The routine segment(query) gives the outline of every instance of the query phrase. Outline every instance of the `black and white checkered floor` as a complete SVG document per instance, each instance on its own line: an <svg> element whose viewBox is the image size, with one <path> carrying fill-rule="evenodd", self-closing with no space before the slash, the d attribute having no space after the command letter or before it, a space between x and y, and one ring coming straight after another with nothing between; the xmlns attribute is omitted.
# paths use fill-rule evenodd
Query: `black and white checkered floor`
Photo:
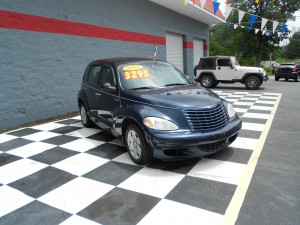
<svg viewBox="0 0 300 225"><path fill-rule="evenodd" d="M83 127L78 117L8 132L0 135L0 224L44 224L73 224L87 225L98 224L123 224L165 224L198 224L221 224L225 212L240 181L252 153L257 143L279 95L275 93L221 92L216 93L231 102L243 121L243 126L238 138L230 147L215 155L201 159L195 159L177 162L165 162L157 160L145 166L138 166L132 163L123 145L111 135L97 128L88 129Z"/></svg>

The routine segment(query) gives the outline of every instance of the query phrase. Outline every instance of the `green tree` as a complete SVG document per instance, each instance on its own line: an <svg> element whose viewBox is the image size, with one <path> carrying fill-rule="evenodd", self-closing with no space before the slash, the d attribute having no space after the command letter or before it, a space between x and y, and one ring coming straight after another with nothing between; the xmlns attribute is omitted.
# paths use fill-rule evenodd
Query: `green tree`
<svg viewBox="0 0 300 225"><path fill-rule="evenodd" d="M288 58L293 59L300 59L300 32L298 32L293 35L293 36L290 40L290 42L287 47L287 54Z"/></svg>
<svg viewBox="0 0 300 225"><path fill-rule="evenodd" d="M276 31L281 33L281 24L285 23L288 20L294 20L293 14L300 8L300 0L277 0L273 2L275 0L260 0L258 5L255 0L231 0L230 3L233 8L247 12L242 20L241 25L246 27L243 29L240 27L235 30L231 27L227 28L226 24L222 24L216 25L211 28L210 41L211 49L211 53L215 54L219 51L222 53L232 53L229 55L234 55L238 57L240 61L249 61L249 63L253 62L253 58L255 58L255 63L258 67L263 59L264 60L269 59L269 53L273 52L279 45L279 44L283 39L288 38L288 30L278 37L277 33L273 34L272 35L273 25L272 21L276 21L280 23ZM238 24L238 10L235 10L226 21L232 24ZM260 30L256 35L254 29L261 29L261 18L265 18L269 20L265 27L267 33L263 34ZM257 15L257 19L253 26L252 30L247 31L247 27L250 27L250 14ZM217 49L218 45L222 45L220 49ZM214 42L221 42L218 44Z"/></svg>

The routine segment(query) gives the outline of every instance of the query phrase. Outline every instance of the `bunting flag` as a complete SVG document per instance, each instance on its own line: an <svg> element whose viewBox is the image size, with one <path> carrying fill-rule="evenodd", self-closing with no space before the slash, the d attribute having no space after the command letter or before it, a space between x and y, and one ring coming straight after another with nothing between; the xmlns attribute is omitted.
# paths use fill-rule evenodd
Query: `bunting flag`
<svg viewBox="0 0 300 225"><path fill-rule="evenodd" d="M226 0L226 5L229 5L229 0Z"/></svg>
<svg viewBox="0 0 300 225"><path fill-rule="evenodd" d="M201 7L204 8L206 3L206 0L201 0Z"/></svg>
<svg viewBox="0 0 300 225"><path fill-rule="evenodd" d="M275 33L275 31L279 23L280 22L274 21L273 22L273 33Z"/></svg>
<svg viewBox="0 0 300 225"><path fill-rule="evenodd" d="M239 26L237 24L234 24L234 29L235 29Z"/></svg>
<svg viewBox="0 0 300 225"><path fill-rule="evenodd" d="M255 33L256 35L259 31L259 29L255 29Z"/></svg>
<svg viewBox="0 0 300 225"><path fill-rule="evenodd" d="M258 5L260 1L261 0L255 0L256 4Z"/></svg>
<svg viewBox="0 0 300 225"><path fill-rule="evenodd" d="M263 36L266 32L266 30L262 30L262 34Z"/></svg>
<svg viewBox="0 0 300 225"><path fill-rule="evenodd" d="M262 31L265 26L268 20L269 19L262 18L261 27L261 29Z"/></svg>
<svg viewBox="0 0 300 225"><path fill-rule="evenodd" d="M216 1L213 1L214 13L215 16L219 8L220 4L220 3Z"/></svg>
<svg viewBox="0 0 300 225"><path fill-rule="evenodd" d="M187 0L183 0L183 3L185 7L187 4Z"/></svg>
<svg viewBox="0 0 300 225"><path fill-rule="evenodd" d="M250 18L250 27L252 28L256 19L257 19L257 16L256 15L252 15L251 13Z"/></svg>
<svg viewBox="0 0 300 225"><path fill-rule="evenodd" d="M225 19L226 21L227 19L231 13L233 9L234 8L228 5L226 6Z"/></svg>
<svg viewBox="0 0 300 225"><path fill-rule="evenodd" d="M248 27L247 29L247 33L249 33L252 29L252 27Z"/></svg>
<svg viewBox="0 0 300 225"><path fill-rule="evenodd" d="M284 22L284 24L282 24L281 31L283 34L286 30L287 26Z"/></svg>
<svg viewBox="0 0 300 225"><path fill-rule="evenodd" d="M231 27L231 23L227 23L227 28L230 28Z"/></svg>
<svg viewBox="0 0 300 225"><path fill-rule="evenodd" d="M245 14L245 12L240 10L239 9L238 15L239 13L239 24L240 24Z"/></svg>
<svg viewBox="0 0 300 225"><path fill-rule="evenodd" d="M192 0L193 5L195 5L196 1L197 0Z"/></svg>

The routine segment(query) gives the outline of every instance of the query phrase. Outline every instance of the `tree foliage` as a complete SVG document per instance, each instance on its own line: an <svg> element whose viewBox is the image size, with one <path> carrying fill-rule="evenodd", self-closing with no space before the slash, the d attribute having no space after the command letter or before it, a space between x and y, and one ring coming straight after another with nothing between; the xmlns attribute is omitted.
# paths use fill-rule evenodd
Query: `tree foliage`
<svg viewBox="0 0 300 225"><path fill-rule="evenodd" d="M285 23L288 20L293 20L295 19L293 15L300 7L300 0L278 0L274 2L271 0L261 0L257 5L255 0L247 0L243 1L239 0L231 0L230 3L233 8L247 12L242 20L241 25L246 27L245 29L239 26L236 30L233 27L227 28L226 24L213 25L210 30L210 46L211 48L210 55L236 55L242 64L243 60L247 65L254 64L259 66L261 61L264 60L269 59L269 54L278 48L280 42L286 38L288 38L288 30L280 36L276 33L272 35L273 25L272 21L280 22L277 31L281 32L281 24ZM226 22L233 24L238 24L238 10L234 10ZM263 35L260 30L256 35L254 29L261 29L261 18L265 18L269 20L264 28L268 31ZM253 25L253 29L248 32L247 31L247 27L250 27L250 14L257 15L257 19Z"/></svg>
<svg viewBox="0 0 300 225"><path fill-rule="evenodd" d="M293 37L290 40L290 42L287 47L287 54L288 58L293 59L300 59L300 32L296 32L298 33L295 33Z"/></svg>

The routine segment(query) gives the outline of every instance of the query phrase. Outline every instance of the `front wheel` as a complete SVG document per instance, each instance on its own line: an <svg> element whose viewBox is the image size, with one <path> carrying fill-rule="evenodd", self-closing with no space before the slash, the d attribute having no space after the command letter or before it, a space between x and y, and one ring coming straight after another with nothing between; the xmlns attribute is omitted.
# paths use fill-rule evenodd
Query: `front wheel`
<svg viewBox="0 0 300 225"><path fill-rule="evenodd" d="M254 90L258 89L260 85L260 81L258 77L254 76L250 76L248 77L247 77L245 81L245 85L247 89Z"/></svg>
<svg viewBox="0 0 300 225"><path fill-rule="evenodd" d="M130 124L127 128L126 130L125 137L125 141L128 152L133 162L140 165L148 163L153 159L152 153L149 151L147 147L145 138L141 130L138 126L134 124Z"/></svg>
<svg viewBox="0 0 300 225"><path fill-rule="evenodd" d="M205 75L200 78L200 82L201 86L206 87L204 88L209 88L213 86L214 84L214 79L209 75Z"/></svg>

